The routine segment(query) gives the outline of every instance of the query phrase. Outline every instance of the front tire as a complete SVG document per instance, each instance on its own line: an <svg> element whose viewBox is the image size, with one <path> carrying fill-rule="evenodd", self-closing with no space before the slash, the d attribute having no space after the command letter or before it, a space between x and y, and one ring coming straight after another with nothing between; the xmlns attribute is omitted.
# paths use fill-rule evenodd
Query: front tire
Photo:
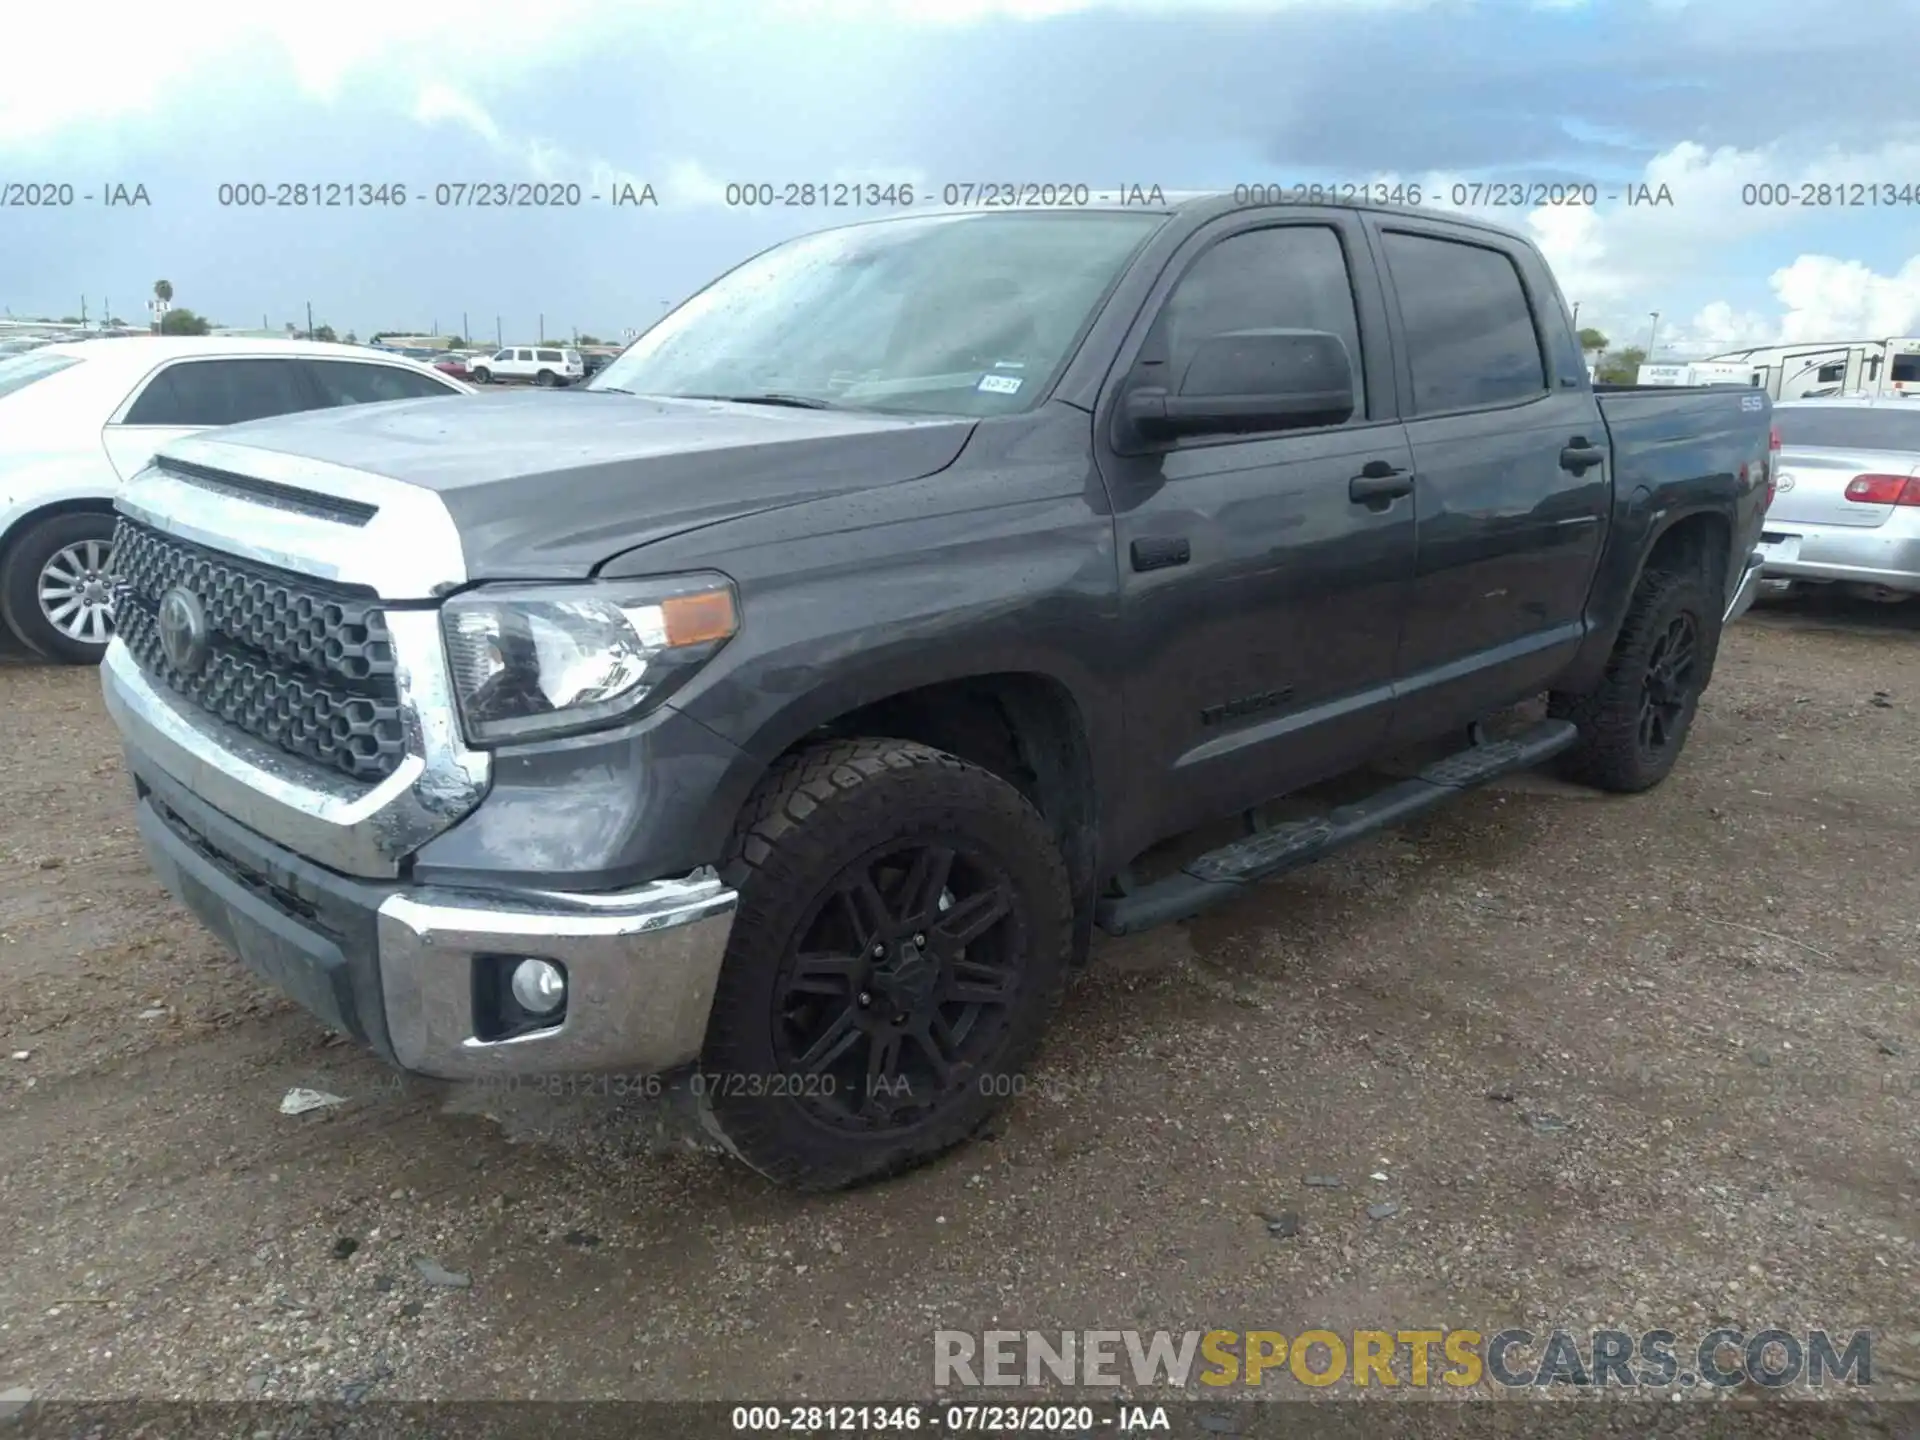
<svg viewBox="0 0 1920 1440"><path fill-rule="evenodd" d="M111 514L81 512L53 515L29 527L9 549L0 568L0 617L23 644L45 658L71 665L99 665L113 634L108 573L115 519Z"/></svg>
<svg viewBox="0 0 1920 1440"><path fill-rule="evenodd" d="M492 373L487 369L482 367L474 369L471 373L471 377L474 382L481 385L486 385L492 383Z"/></svg>
<svg viewBox="0 0 1920 1440"><path fill-rule="evenodd" d="M1072 908L1066 870L1046 822L1015 788L984 769L914 741L867 739L820 744L787 757L766 776L743 811L721 873L741 894L714 1000L697 1087L703 1123L737 1157L775 1182L806 1190L836 1189L901 1173L963 1142L1021 1083L1064 985L1071 945Z"/></svg>
<svg viewBox="0 0 1920 1440"><path fill-rule="evenodd" d="M1567 778L1615 793L1638 793L1664 781L1683 750L1700 698L1710 680L1721 632L1722 604L1702 575L1690 572L1651 572L1641 579L1599 685L1582 695L1555 692L1549 698L1549 715L1574 721L1581 738L1561 759L1561 771Z"/></svg>

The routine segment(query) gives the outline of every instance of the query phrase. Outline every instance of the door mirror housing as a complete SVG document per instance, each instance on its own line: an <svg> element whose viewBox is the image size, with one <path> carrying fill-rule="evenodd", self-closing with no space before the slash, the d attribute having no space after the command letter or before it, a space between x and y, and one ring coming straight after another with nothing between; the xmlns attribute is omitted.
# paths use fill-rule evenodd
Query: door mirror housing
<svg viewBox="0 0 1920 1440"><path fill-rule="evenodd" d="M1341 424L1351 418L1356 407L1351 361L1342 338L1328 331L1278 328L1231 331L1206 338L1196 349L1172 390L1158 382L1165 367L1145 364L1135 373L1137 382L1124 397L1124 414L1135 435L1157 442L1198 434L1242 433Z"/></svg>

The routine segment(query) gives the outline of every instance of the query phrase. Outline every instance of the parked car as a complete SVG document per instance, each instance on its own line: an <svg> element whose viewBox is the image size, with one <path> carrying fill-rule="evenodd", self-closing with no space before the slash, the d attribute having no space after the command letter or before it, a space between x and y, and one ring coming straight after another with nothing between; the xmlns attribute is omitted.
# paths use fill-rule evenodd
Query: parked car
<svg viewBox="0 0 1920 1440"><path fill-rule="evenodd" d="M440 356L432 362L433 366L445 374L464 380L469 378L470 372L466 356L448 353Z"/></svg>
<svg viewBox="0 0 1920 1440"><path fill-rule="evenodd" d="M552 347L508 347L473 361L469 368L473 380L481 385L510 380L528 381L543 387L566 386L585 377L583 358L577 350Z"/></svg>
<svg viewBox="0 0 1920 1440"><path fill-rule="evenodd" d="M46 345L0 362L0 618L16 638L45 658L97 665L110 638L112 618L106 577L114 522L111 502L119 487L167 441L202 429L266 416L386 400L471 393L467 387L417 362L349 346L300 341L153 336L124 342L100 339Z"/></svg>
<svg viewBox="0 0 1920 1440"><path fill-rule="evenodd" d="M1777 404L1774 414L1781 441L1777 493L1762 540L1765 594L1778 598L1806 586L1836 584L1862 599L1902 603L1920 591L1920 407L1897 396L1872 399L1799 400Z"/></svg>
<svg viewBox="0 0 1920 1440"><path fill-rule="evenodd" d="M1752 389L1593 389L1562 294L1530 241L1466 219L1366 206L1238 206L1220 198L1165 207L909 217L820 232L757 255L657 324L575 398L520 394L269 421L171 444L121 498L120 625L102 679L139 791L138 824L156 872L257 973L405 1070L458 1078L682 1074L711 1132L765 1176L816 1189L894 1173L965 1139L1022 1080L1066 978L1097 926L1119 934L1192 915L1496 776L1549 759L1602 790L1642 792L1671 772L1713 671L1723 623L1750 603L1770 474L1768 398ZM1156 876L1139 862L1154 843L1419 745L1437 757L1415 775L1315 817L1262 828ZM1545 691L1545 719L1490 739L1482 719Z"/></svg>

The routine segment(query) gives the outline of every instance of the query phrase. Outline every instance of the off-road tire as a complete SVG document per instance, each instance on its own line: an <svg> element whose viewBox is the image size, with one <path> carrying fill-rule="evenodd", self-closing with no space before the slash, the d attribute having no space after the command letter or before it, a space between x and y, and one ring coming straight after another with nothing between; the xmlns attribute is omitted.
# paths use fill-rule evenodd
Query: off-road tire
<svg viewBox="0 0 1920 1440"><path fill-rule="evenodd" d="M923 743L879 738L826 742L797 752L775 765L744 806L719 871L740 895L706 1033L697 1095L703 1124L733 1155L776 1183L803 1190L833 1190L900 1174L962 1143L1014 1093L1064 989L1072 940L1072 907L1067 872L1048 824L1019 791L990 772ZM774 1028L779 976L790 946L800 944L799 926L834 880L863 857L890 844L941 836L960 837L995 858L1010 881L1021 944L1018 989L996 1052L982 1059L965 1087L914 1125L863 1134L830 1126L787 1095L750 1094L728 1079L775 1075Z"/></svg>
<svg viewBox="0 0 1920 1440"><path fill-rule="evenodd" d="M1560 773L1572 781L1615 793L1636 793L1652 788L1668 776L1684 747L1702 694L1710 681L1722 629L1723 605L1703 576L1693 571L1650 571L1641 578L1599 684L1584 694L1553 692L1549 698L1549 716L1571 720L1579 729L1579 741L1559 759ZM1650 755L1640 742L1641 703L1655 647L1678 615L1693 616L1699 652L1686 701L1668 744Z"/></svg>
<svg viewBox="0 0 1920 1440"><path fill-rule="evenodd" d="M38 593L42 571L62 549L92 539L109 541L116 522L111 514L87 511L52 515L25 529L0 557L0 620L18 641L39 657L70 665L98 665L106 654L107 642L94 644L68 635L56 628L43 611Z"/></svg>

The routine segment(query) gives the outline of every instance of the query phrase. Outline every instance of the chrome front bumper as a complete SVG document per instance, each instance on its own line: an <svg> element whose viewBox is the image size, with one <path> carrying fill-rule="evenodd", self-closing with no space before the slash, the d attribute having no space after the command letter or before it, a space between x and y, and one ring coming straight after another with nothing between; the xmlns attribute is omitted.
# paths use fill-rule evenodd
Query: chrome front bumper
<svg viewBox="0 0 1920 1440"><path fill-rule="evenodd" d="M332 1028L353 1035L405 1070L460 1081L503 1075L666 1071L698 1059L738 896L709 871L607 894L412 886L397 878L356 875L327 863L360 833L377 859L403 830L358 831L351 811L324 811L294 822L276 809L282 797L248 790L239 767L253 763L211 745L206 729L145 684L116 642L107 661L106 693L140 791L137 819L150 862L167 888L258 977L290 996ZM503 1038L483 1038L478 996L500 957L546 959L565 968L567 1005L559 1024ZM318 841L311 850L285 843L287 832ZM275 820L278 834L268 834L254 819L263 812Z"/></svg>
<svg viewBox="0 0 1920 1440"><path fill-rule="evenodd" d="M594 895L399 892L385 901L378 912L378 956L387 1027L397 1064L410 1071L451 1079L477 1079L504 1074L630 1071L650 1075L692 1062L700 1052L738 897L715 877L657 881L626 892ZM475 958L524 955L560 962L567 976L567 1011L560 1025L495 1042L475 1038Z"/></svg>

